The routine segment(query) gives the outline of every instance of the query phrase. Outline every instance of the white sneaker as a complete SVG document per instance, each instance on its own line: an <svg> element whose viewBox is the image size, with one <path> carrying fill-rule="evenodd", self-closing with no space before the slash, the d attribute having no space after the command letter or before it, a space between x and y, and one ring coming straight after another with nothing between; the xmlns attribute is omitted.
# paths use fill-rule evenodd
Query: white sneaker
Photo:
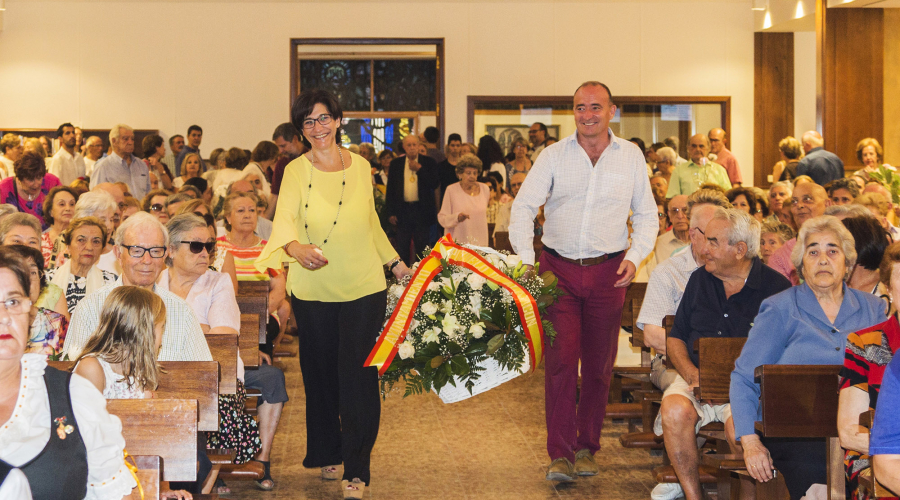
<svg viewBox="0 0 900 500"><path fill-rule="evenodd" d="M659 483L651 492L651 500L673 500L683 496L683 490L679 483L675 482L676 483Z"/></svg>

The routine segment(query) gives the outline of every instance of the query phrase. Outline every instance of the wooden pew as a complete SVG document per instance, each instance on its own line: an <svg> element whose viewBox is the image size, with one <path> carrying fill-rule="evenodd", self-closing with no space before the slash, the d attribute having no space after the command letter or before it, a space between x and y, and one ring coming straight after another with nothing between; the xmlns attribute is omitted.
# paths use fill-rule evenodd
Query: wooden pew
<svg viewBox="0 0 900 500"><path fill-rule="evenodd" d="M870 498L876 498L897 497L897 495L877 480L874 467L870 467L859 472L858 478L860 493L867 492ZM870 431L871 431L874 420L874 410L868 410L860 414L859 419L859 425Z"/></svg>
<svg viewBox="0 0 900 500"><path fill-rule="evenodd" d="M237 393L237 370L238 334L207 334L205 337L214 361L218 362L219 368L219 394L228 395Z"/></svg>
<svg viewBox="0 0 900 500"><path fill-rule="evenodd" d="M252 314L257 315L257 344L266 344L266 326L268 318L268 295L238 295L236 298L241 314Z"/></svg>
<svg viewBox="0 0 900 500"><path fill-rule="evenodd" d="M240 335L238 339L238 343L240 356L246 368L249 369L258 367L259 363L259 348L260 342L258 341L259 329L259 314L245 314L241 313L241 320Z"/></svg>
<svg viewBox="0 0 900 500"><path fill-rule="evenodd" d="M642 366L613 367L606 413L606 418L614 418L637 419L641 417L641 402L623 403L623 393L625 389L639 389L648 390L652 389L649 379L650 370L649 363L649 349L646 358L647 364L643 364L644 356L642 356ZM646 291L647 283L632 282L626 291L626 295L621 318L620 326L627 331L633 332L639 310L639 305L637 311L633 311L633 303L636 299L641 304Z"/></svg>
<svg viewBox="0 0 900 500"><path fill-rule="evenodd" d="M635 391L635 399L640 398L641 410L641 429L630 428L630 432L620 435L620 444L626 448L644 448L654 450L662 450L664 446L662 436L656 436L653 431L653 427L659 408L663 393L653 388L649 391ZM643 331L636 326L640 306L637 299L633 299L632 304L634 328L632 336L632 345L639 341L642 346L644 341ZM674 324L674 316L669 315L663 318L663 326L667 338ZM647 363L649 367L649 358Z"/></svg>
<svg viewBox="0 0 900 500"><path fill-rule="evenodd" d="M219 431L218 397L219 391L218 381L219 373L218 363L214 361L204 362L190 362L164 361L160 363L165 372L160 374L159 386L155 392L157 399L188 399L197 401L198 422L197 426L199 431ZM48 361L48 365L61 370L69 371L74 365L74 361Z"/></svg>
<svg viewBox="0 0 900 500"><path fill-rule="evenodd" d="M160 456L163 464L162 479L166 481L195 481L197 474L197 401L192 399L125 399L107 401L107 410L121 419L126 447L128 454Z"/></svg>
<svg viewBox="0 0 900 500"><path fill-rule="evenodd" d="M827 484L829 500L845 500L845 477L843 463L844 452L840 445L837 428L838 392L838 375L842 365L764 365L756 368L754 375L761 388L762 421L756 422L755 427L764 437L785 438L827 438Z"/></svg>
<svg viewBox="0 0 900 500"><path fill-rule="evenodd" d="M141 489L143 492L143 500L159 500L160 496L160 484L162 468L161 458L158 456L150 456L146 455L130 456L128 461L130 465L132 458L137 469L136 475L142 489L136 487L133 489L132 493L124 497L123 500L141 500Z"/></svg>

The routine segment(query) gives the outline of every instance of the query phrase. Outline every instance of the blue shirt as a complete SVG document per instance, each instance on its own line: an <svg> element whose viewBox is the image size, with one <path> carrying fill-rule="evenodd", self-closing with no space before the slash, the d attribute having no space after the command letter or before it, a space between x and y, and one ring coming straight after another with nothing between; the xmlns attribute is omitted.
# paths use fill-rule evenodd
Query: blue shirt
<svg viewBox="0 0 900 500"><path fill-rule="evenodd" d="M785 277L762 263L758 257L754 257L751 268L744 286L740 291L727 298L723 282L704 268L699 268L691 274L676 313L675 320L670 337L684 341L691 360L695 366L699 366L699 354L693 348L695 342L700 338L747 337L762 302L767 298L790 287L790 283Z"/></svg>
<svg viewBox="0 0 900 500"><path fill-rule="evenodd" d="M107 182L112 183L123 182L127 185L132 196L140 200L150 191L150 184L149 171L144 161L131 155L131 163L129 164L116 153L112 154L97 161L91 176L90 189L101 183Z"/></svg>
<svg viewBox="0 0 900 500"><path fill-rule="evenodd" d="M769 364L810 364L843 365L846 340L848 334L882 322L886 320L884 302L874 295L843 286L843 300L834 324L829 321L813 292L807 284L801 284L769 298L763 302L731 377L730 400L737 439L754 433L754 423L762 417L759 403L760 389L754 378L754 371L759 366Z"/></svg>
<svg viewBox="0 0 900 500"><path fill-rule="evenodd" d="M874 422L870 437L869 450L870 455L895 455L900 454L900 419L895 418L900 405L900 356L895 356L885 370L883 377L877 404Z"/></svg>
<svg viewBox="0 0 900 500"><path fill-rule="evenodd" d="M200 173L205 172L206 170L205 162L200 154L199 149L195 149L189 146L185 145L180 152L175 160L174 172L176 177L180 176L182 175L180 169L182 163L187 155L191 153L196 153L200 158Z"/></svg>
<svg viewBox="0 0 900 500"><path fill-rule="evenodd" d="M844 165L841 159L835 154L818 147L810 150L805 157L800 160L796 171L797 175L807 175L813 179L818 185L823 186L834 180L845 177Z"/></svg>

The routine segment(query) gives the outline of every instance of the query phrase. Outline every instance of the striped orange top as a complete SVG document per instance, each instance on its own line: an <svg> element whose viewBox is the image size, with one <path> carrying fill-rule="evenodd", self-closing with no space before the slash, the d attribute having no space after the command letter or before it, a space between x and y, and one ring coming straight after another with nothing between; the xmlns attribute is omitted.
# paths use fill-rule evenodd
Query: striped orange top
<svg viewBox="0 0 900 500"><path fill-rule="evenodd" d="M254 265L255 261L267 244L267 241L261 239L256 245L249 247L239 247L235 246L227 239L227 235L218 238L216 242L217 248L221 251L227 251L233 255L235 263L236 275L238 281L267 281L271 278L268 273L258 271Z"/></svg>

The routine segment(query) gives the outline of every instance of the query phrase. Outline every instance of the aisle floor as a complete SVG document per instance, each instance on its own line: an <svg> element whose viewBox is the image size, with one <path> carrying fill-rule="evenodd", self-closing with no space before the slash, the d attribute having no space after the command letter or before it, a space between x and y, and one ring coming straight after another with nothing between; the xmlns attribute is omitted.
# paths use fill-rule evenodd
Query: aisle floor
<svg viewBox="0 0 900 500"><path fill-rule="evenodd" d="M544 480L548 459L545 446L543 370L522 376L495 389L460 403L446 405L435 395L404 397L395 391L383 402L380 433L372 456L372 481L365 498L398 500L427 499L477 500L484 499L536 500L541 499L648 499L653 486L651 469L661 463L661 458L651 458L647 451L622 449L617 438L627 430L625 424L608 422L603 432L602 449L595 456L602 472L596 477L579 478L575 483L558 484ZM319 470L304 469L301 464L306 448L304 391L297 358L290 358L277 364L285 370L290 401L287 405L279 428L272 459L272 474L277 483L275 490L262 493L250 482L229 482L232 492L224 498L295 499L336 500L341 498L339 482L320 480Z"/></svg>

